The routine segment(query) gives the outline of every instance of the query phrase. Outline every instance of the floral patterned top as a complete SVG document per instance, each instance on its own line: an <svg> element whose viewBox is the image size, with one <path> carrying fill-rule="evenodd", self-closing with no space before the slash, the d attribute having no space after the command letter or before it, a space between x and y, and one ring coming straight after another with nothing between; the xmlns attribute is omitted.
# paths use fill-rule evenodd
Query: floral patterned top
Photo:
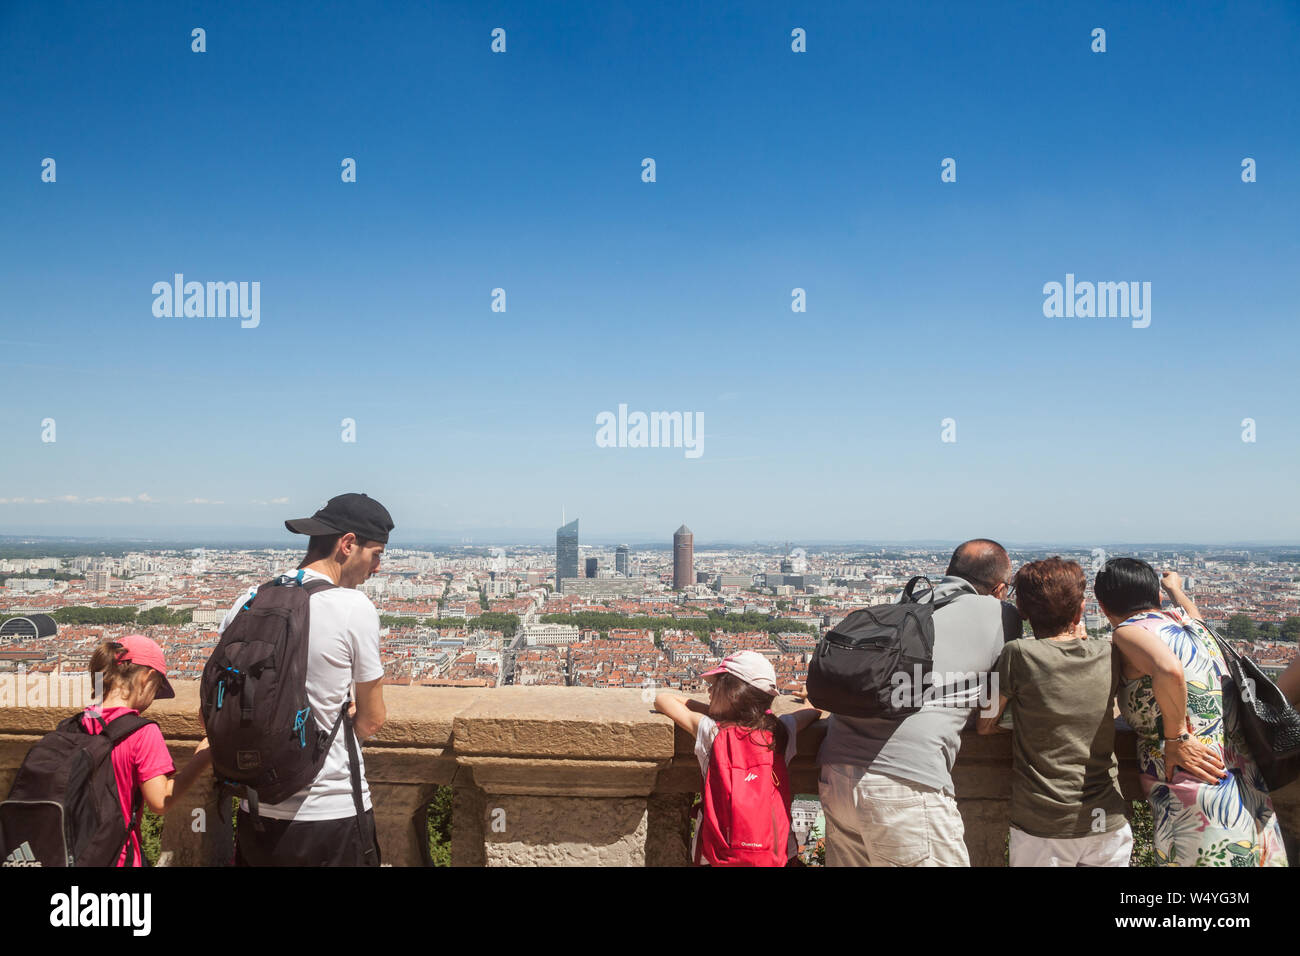
<svg viewBox="0 0 1300 956"><path fill-rule="evenodd" d="M1236 727L1226 724L1221 684L1229 669L1212 634L1200 623L1179 610L1140 612L1118 626L1137 626L1152 632L1175 653L1182 665L1187 689L1187 711L1195 737L1204 745L1218 752L1229 775L1219 784L1206 783L1179 769L1171 781L1166 774L1162 745L1164 736L1176 736L1183 727L1165 734L1150 676L1121 682L1117 697L1123 716L1138 735L1137 756L1142 784L1152 809L1155 853L1159 866L1287 866L1287 860L1280 829L1265 784Z"/></svg>

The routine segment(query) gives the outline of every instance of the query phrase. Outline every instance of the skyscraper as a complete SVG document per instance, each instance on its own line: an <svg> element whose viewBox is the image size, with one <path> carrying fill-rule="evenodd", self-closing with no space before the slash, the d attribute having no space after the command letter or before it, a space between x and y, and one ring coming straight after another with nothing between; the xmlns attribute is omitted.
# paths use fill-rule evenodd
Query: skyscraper
<svg viewBox="0 0 1300 956"><path fill-rule="evenodd" d="M578 541L579 533L579 520L575 519L556 530L556 590L560 591L560 581L564 578L576 578L580 575L578 569L579 557Z"/></svg>
<svg viewBox="0 0 1300 956"><path fill-rule="evenodd" d="M591 579L598 577L599 563L599 559L594 557L586 558L585 568L586 572L585 577Z"/></svg>
<svg viewBox="0 0 1300 956"><path fill-rule="evenodd" d="M673 535L673 583L674 589L678 590L689 587L695 583L693 564L693 533L683 523Z"/></svg>
<svg viewBox="0 0 1300 956"><path fill-rule="evenodd" d="M617 574L625 577L629 577L629 547L625 544L621 544L616 548L615 566L615 570Z"/></svg>

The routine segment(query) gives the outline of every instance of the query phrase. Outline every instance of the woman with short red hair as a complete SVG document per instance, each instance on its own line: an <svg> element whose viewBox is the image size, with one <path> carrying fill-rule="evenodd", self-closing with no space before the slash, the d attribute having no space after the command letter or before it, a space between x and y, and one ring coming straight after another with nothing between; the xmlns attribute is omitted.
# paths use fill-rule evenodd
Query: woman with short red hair
<svg viewBox="0 0 1300 956"><path fill-rule="evenodd" d="M1002 711L1011 704L1014 757L1009 845L1011 866L1128 866L1133 840L1117 778L1118 766L1114 751L1113 700L1120 676L1109 640L1090 639L1081 624L1087 580L1079 563L1054 557L1024 565L1015 576L1014 589L1017 608L1030 623L1036 638L1011 641L1004 648L998 665L998 713L979 718L979 733L996 733Z"/></svg>

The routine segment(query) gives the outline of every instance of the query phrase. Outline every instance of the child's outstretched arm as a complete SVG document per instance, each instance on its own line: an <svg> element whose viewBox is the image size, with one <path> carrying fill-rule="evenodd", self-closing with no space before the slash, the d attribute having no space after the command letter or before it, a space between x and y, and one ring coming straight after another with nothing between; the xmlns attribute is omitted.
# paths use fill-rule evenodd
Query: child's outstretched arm
<svg viewBox="0 0 1300 956"><path fill-rule="evenodd" d="M708 706L683 696L662 692L655 697L655 710L669 717L680 727L694 737L702 717Z"/></svg>
<svg viewBox="0 0 1300 956"><path fill-rule="evenodd" d="M199 776L211 768L211 753L206 736L199 744L194 754L181 770L173 776L159 775L141 783L141 791L147 805L152 812L162 814L171 808L197 780Z"/></svg>

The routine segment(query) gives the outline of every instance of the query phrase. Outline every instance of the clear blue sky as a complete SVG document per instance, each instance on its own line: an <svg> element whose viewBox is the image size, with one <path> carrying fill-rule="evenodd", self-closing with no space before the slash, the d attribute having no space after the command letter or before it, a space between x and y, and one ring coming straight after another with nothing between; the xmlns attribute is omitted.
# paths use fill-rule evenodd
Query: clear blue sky
<svg viewBox="0 0 1300 956"><path fill-rule="evenodd" d="M272 535L337 491L367 491L389 505L402 535L527 536L579 516L584 541L671 533L683 520L707 540L958 539L979 533L1017 542L1300 540L1297 347L1300 342L1300 7L1293 3L1094 4L624 4L167 3L94 4L0 3L0 442L0 532L63 534L253 529ZM261 282L260 327L242 330L237 319L154 317L152 286L179 271L189 280ZM595 446L595 415L618 407L703 412L705 453ZM1044 318L1042 285L1065 278L1152 283L1152 320ZM942 158L957 159L957 183L940 183ZM342 158L357 159L358 182L340 182ZM492 28L507 29L507 53L490 52ZM807 289L808 312L791 313L792 288ZM207 53L191 53L191 28L206 29ZM807 30L807 53L790 52L792 28ZM357 443L340 442L342 418L357 420ZM41 183L42 158L57 160L57 183ZM1258 161L1258 182L1241 182L1242 158ZM490 311L492 288L506 289L508 312ZM1107 30L1105 54L1090 51L1093 27ZM657 183L640 181L645 156L657 160ZM957 443L939 441L946 417L957 420ZM1257 420L1257 442L1240 440L1244 417ZM57 441L42 443L42 419L55 418Z"/></svg>

